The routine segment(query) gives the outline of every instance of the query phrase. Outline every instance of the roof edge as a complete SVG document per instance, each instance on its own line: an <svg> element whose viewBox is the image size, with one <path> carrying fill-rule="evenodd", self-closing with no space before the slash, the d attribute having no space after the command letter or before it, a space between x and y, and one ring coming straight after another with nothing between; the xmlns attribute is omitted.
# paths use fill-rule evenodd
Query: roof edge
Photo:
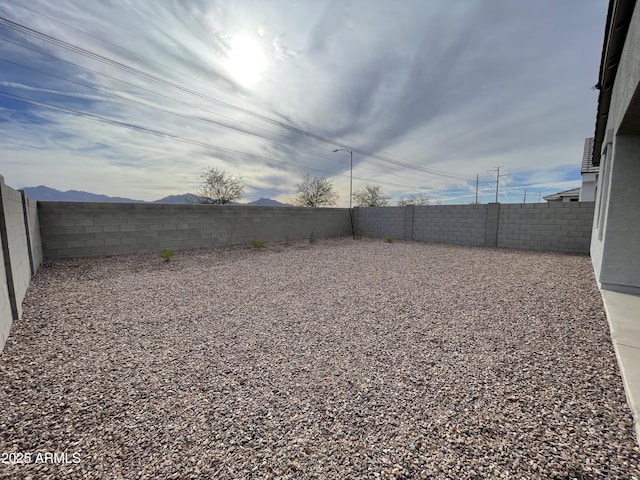
<svg viewBox="0 0 640 480"><path fill-rule="evenodd" d="M601 149L604 139L611 101L613 87L615 82L619 62L621 57L630 23L636 4L636 0L610 0L606 22L598 81L596 86L599 90L593 152L593 165L598 166L600 162Z"/></svg>

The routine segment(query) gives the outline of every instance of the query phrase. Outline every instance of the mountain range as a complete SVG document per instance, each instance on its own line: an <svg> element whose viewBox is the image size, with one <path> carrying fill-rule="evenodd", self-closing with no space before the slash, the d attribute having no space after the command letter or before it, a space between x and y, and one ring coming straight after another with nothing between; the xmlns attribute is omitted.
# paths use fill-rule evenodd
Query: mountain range
<svg viewBox="0 0 640 480"><path fill-rule="evenodd" d="M184 204L199 203L200 196L189 193L178 195L172 195L150 202L122 197L114 197L76 190L60 191L43 185L35 187L27 187L23 188L28 198L41 201L87 202L129 203L145 203L168 204ZM267 198L262 198L248 203L242 203L232 202L232 204L238 205L261 206L292 206Z"/></svg>

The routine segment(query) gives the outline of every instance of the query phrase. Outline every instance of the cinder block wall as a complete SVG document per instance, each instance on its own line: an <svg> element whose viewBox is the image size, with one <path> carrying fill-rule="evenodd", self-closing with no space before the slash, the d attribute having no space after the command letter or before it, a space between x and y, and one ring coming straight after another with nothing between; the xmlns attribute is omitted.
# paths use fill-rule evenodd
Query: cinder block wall
<svg viewBox="0 0 640 480"><path fill-rule="evenodd" d="M394 207L357 207L354 212L356 231L367 237L391 237L397 239L414 240L427 242L482 246L487 246L580 253L589 253L590 240L594 209L594 202L581 202L557 203L551 202L542 204L504 204L448 205Z"/></svg>
<svg viewBox="0 0 640 480"><path fill-rule="evenodd" d="M447 243L469 245L485 245L485 226L487 205L456 205L410 206L404 207L355 207L354 212L354 224L356 232L363 236L370 237L401 239L438 243Z"/></svg>
<svg viewBox="0 0 640 480"><path fill-rule="evenodd" d="M45 258L59 258L157 252L164 248L179 249L202 247L215 247L234 244L247 244L254 240L266 242L308 238L312 232L318 238L351 235L351 223L348 209L328 208L308 208L196 205L119 204L109 203L38 202L38 214Z"/></svg>
<svg viewBox="0 0 640 480"><path fill-rule="evenodd" d="M42 261L42 252L39 246L40 239L36 205L35 201L28 202L22 193L11 188L4 183L4 178L0 175L0 242L2 257L0 273L0 352L2 351L14 320L21 318L22 314L22 303L32 276Z"/></svg>
<svg viewBox="0 0 640 480"><path fill-rule="evenodd" d="M433 206L414 206L413 240L435 243L443 243L473 245L485 245L486 205L437 205Z"/></svg>
<svg viewBox="0 0 640 480"><path fill-rule="evenodd" d="M397 239L404 239L405 213L405 207L368 207L364 208L358 207L354 209L354 229L357 235L382 238L389 237Z"/></svg>
<svg viewBox="0 0 640 480"><path fill-rule="evenodd" d="M591 231L594 213L594 202L552 202L543 204L508 204L500 206L498 229L498 247L519 248L538 250L547 250L574 253L589 253L591 237Z"/></svg>

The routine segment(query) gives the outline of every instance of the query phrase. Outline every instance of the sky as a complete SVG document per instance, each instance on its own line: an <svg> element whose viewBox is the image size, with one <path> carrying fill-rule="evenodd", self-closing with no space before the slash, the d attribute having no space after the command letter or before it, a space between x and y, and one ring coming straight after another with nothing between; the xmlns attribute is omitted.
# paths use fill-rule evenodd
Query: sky
<svg viewBox="0 0 640 480"><path fill-rule="evenodd" d="M271 0L0 0L0 171L8 185L17 188L45 185L60 190L78 190L150 201L170 195L200 191L200 173L212 167L243 178L246 187L245 202L264 197L290 203L303 176L329 178L339 196L337 206L348 207L350 182L354 192L368 184L379 185L395 205L399 199L420 194L434 203L463 204L475 202L477 178L479 203L495 202L497 182L500 203L522 203L539 201L542 196L579 186L584 139L594 134L598 76L607 0L455 0L319 0L297 1Z"/></svg>

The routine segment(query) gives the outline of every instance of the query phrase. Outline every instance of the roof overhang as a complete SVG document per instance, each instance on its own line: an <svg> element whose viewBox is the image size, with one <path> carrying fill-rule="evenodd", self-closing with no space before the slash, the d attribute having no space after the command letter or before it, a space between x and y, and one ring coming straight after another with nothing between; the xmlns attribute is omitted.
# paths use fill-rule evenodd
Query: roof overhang
<svg viewBox="0 0 640 480"><path fill-rule="evenodd" d="M598 82L596 86L599 90L593 154L593 165L599 165L602 145L604 140L614 84L620 59L636 2L636 0L610 0L606 24Z"/></svg>

